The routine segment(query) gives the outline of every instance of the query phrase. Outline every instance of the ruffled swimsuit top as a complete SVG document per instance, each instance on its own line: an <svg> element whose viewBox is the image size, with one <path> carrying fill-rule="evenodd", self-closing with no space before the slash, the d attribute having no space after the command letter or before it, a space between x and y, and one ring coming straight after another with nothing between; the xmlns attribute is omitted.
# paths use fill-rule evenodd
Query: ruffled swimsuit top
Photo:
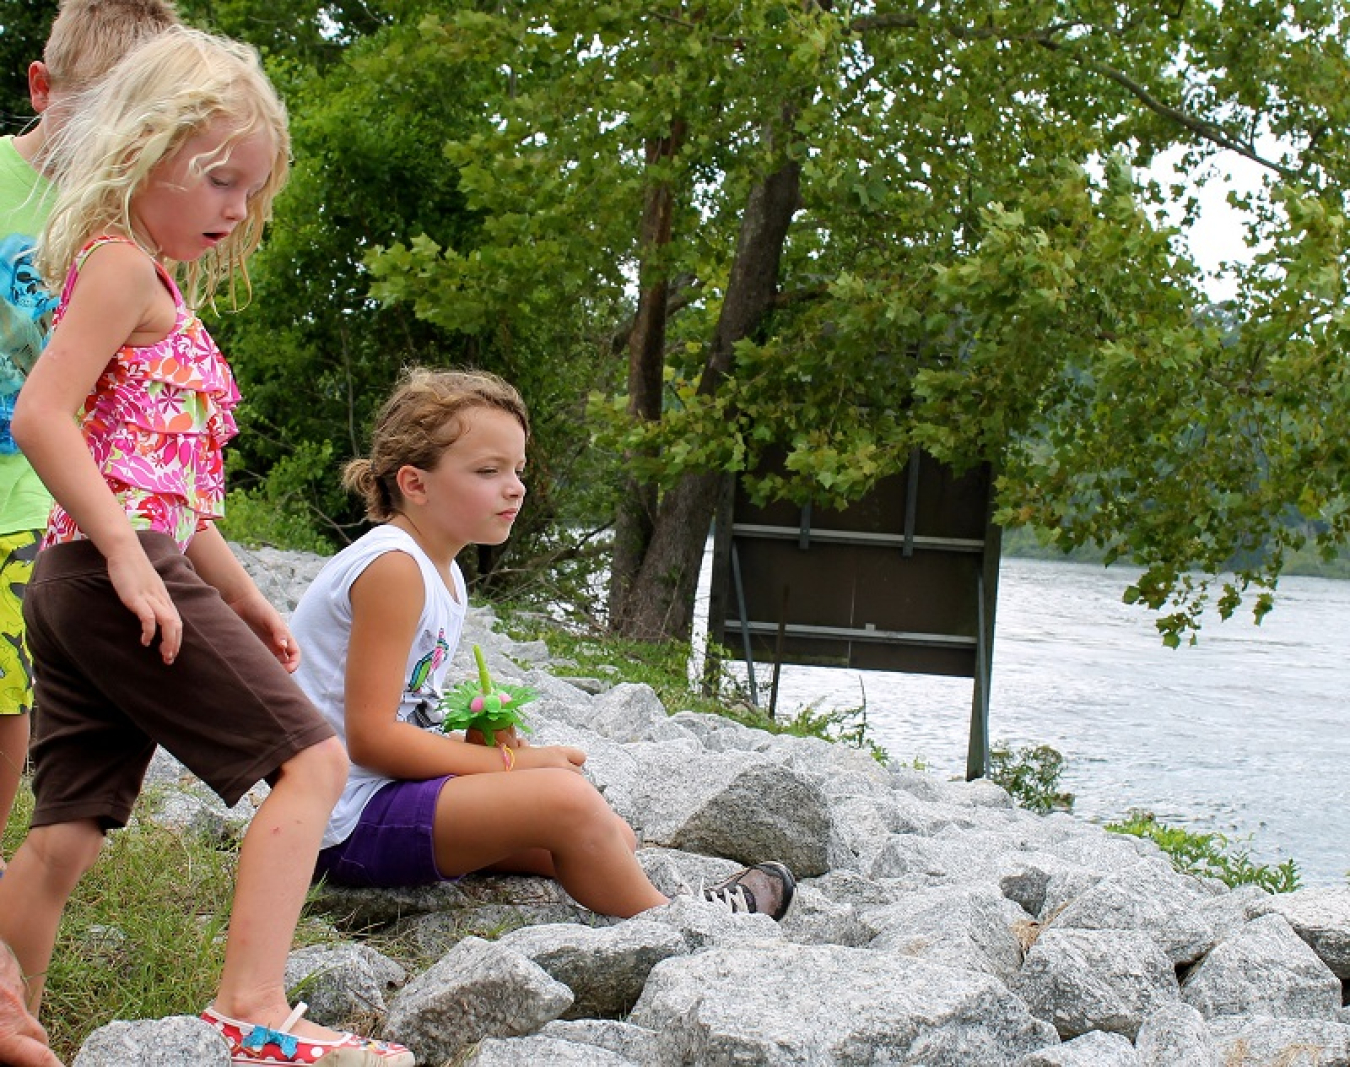
<svg viewBox="0 0 1350 1067"><path fill-rule="evenodd" d="M99 469L135 529L166 533L185 551L196 531L224 514L223 445L238 432L232 413L240 399L231 369L196 315L188 308L171 276L156 262L156 268L175 305L175 324L163 339L149 346L122 346L99 377L78 415L82 432ZM58 503L52 510L43 547L86 537ZM59 324L85 259L97 246L112 242L135 244L125 238L105 236L90 241L81 251L66 280L54 323Z"/></svg>

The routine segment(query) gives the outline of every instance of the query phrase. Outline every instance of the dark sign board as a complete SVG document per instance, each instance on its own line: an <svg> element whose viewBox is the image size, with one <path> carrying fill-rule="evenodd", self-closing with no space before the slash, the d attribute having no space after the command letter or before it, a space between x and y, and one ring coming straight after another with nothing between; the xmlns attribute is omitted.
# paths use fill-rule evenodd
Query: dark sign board
<svg viewBox="0 0 1350 1067"><path fill-rule="evenodd" d="M715 527L709 626L710 638L747 663L795 663L968 677L974 682L967 777L984 776L988 759L987 717L999 555L999 529L991 523L992 474L988 464L959 474L916 451L904 471L882 481L867 496L839 512L779 501L755 506L737 479L725 492Z"/></svg>

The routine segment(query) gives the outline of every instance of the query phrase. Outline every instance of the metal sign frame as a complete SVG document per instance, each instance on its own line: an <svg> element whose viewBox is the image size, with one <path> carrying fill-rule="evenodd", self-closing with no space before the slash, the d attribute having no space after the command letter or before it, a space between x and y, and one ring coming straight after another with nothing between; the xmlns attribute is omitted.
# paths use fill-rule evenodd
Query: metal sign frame
<svg viewBox="0 0 1350 1067"><path fill-rule="evenodd" d="M987 464L959 474L916 450L901 474L882 480L869 495L840 512L778 501L755 506L737 479L726 478L715 522L708 625L710 638L730 655L748 662L752 701L759 702L754 662L773 662L774 676L770 713L775 710L779 672L783 663L809 663L973 678L973 690L966 778L982 777L989 772L988 712L1001 531L992 521L993 471Z"/></svg>

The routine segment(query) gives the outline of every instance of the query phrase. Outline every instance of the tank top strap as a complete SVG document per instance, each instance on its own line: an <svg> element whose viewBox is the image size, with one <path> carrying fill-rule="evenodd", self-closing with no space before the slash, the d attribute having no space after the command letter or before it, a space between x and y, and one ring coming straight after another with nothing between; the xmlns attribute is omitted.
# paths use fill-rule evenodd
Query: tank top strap
<svg viewBox="0 0 1350 1067"><path fill-rule="evenodd" d="M65 282L61 298L62 305L66 303L79 273L88 257L94 250L107 244L118 243L126 244L144 252L139 244L127 237L117 235L105 234L94 237L85 244L78 253ZM176 307L181 309L184 304L183 298L172 276L157 259L145 253L152 263L161 281L172 296Z"/></svg>

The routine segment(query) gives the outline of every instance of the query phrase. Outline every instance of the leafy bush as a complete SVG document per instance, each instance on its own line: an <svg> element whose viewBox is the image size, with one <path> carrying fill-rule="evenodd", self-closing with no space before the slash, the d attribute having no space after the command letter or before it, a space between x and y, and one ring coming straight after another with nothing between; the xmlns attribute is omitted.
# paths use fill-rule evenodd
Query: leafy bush
<svg viewBox="0 0 1350 1067"><path fill-rule="evenodd" d="M1106 829L1153 840L1169 857L1178 871L1192 875L1217 878L1228 886L1255 885L1274 893L1292 892L1300 888L1300 879L1296 862L1292 858L1273 866L1256 864L1251 860L1249 850L1220 833L1193 832L1158 822L1153 813L1135 809L1125 821L1107 824Z"/></svg>
<svg viewBox="0 0 1350 1067"><path fill-rule="evenodd" d="M1049 745L1026 746L1014 751L1004 742L998 742L990 750L990 778L1009 792L1019 805L1031 811L1046 813L1056 810L1070 811L1074 801L1074 795L1058 788L1065 761L1062 754Z"/></svg>

